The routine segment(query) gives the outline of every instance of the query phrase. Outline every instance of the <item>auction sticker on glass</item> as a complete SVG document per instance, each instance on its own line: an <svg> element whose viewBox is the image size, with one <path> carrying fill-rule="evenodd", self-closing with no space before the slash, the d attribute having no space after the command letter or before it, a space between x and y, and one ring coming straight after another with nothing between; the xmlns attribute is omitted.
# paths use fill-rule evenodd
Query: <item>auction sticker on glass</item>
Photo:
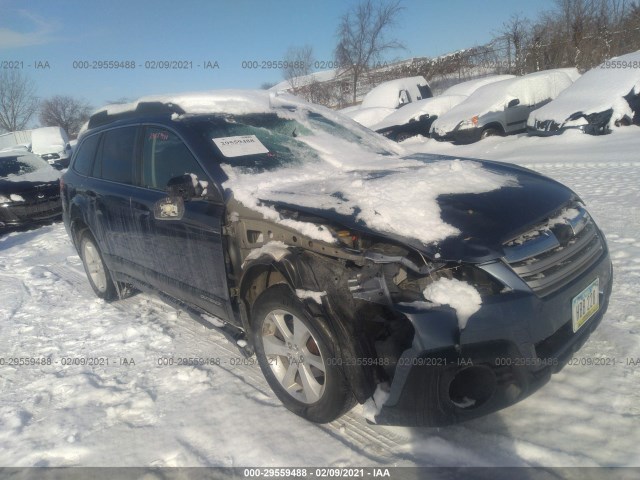
<svg viewBox="0 0 640 480"><path fill-rule="evenodd" d="M222 137L212 139L223 155L228 158L243 156L268 153L268 150L255 135L242 135L244 136Z"/></svg>
<svg viewBox="0 0 640 480"><path fill-rule="evenodd" d="M597 277L589 286L572 299L572 318L573 332L576 332L594 313L598 311L599 307L599 280Z"/></svg>

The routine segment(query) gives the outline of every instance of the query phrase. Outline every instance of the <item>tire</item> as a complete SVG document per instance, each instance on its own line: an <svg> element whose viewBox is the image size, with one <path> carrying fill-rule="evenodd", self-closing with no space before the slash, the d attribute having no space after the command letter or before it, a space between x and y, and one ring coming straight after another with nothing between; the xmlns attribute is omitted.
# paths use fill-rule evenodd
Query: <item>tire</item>
<svg viewBox="0 0 640 480"><path fill-rule="evenodd" d="M115 299L117 295L116 288L109 271L105 263L95 240L89 231L85 230L81 235L80 242L80 254L89 283L97 296L107 301Z"/></svg>
<svg viewBox="0 0 640 480"><path fill-rule="evenodd" d="M484 139L491 136L501 136L502 132L498 129L494 127L486 127L482 132L480 138Z"/></svg>
<svg viewBox="0 0 640 480"><path fill-rule="evenodd" d="M341 416L353 407L356 401L340 366L340 358L336 340L324 319L320 317L312 317L287 285L276 285L264 291L256 300L252 309L252 330L251 334L257 358L263 373L271 388L287 409L311 422L322 423L329 422Z"/></svg>

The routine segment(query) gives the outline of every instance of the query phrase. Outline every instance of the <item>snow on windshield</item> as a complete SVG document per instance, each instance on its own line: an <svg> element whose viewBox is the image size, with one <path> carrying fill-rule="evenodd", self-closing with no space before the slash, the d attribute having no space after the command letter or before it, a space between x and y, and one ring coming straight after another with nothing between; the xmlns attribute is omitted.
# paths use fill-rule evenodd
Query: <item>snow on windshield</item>
<svg viewBox="0 0 640 480"><path fill-rule="evenodd" d="M632 53L608 60L599 66L590 70L580 77L573 85L562 92L555 100L531 113L527 124L534 127L536 120L551 120L563 125L573 113L580 112L586 115L613 109L613 114L610 121L610 126L618 120L625 116L634 117L628 102L623 97L633 91L634 95L640 94L640 71L637 67L640 63L640 50ZM581 123L587 123L583 119ZM625 64L628 68L623 68Z"/></svg>
<svg viewBox="0 0 640 480"><path fill-rule="evenodd" d="M490 112L503 111L510 100L519 99L521 105L532 105L555 98L562 91L571 85L572 81L570 76L566 72L555 70L550 70L530 74L489 84L479 88L467 99L437 119L432 127L442 132L452 131L461 121L468 120L475 116L481 116Z"/></svg>
<svg viewBox="0 0 640 480"><path fill-rule="evenodd" d="M60 176L59 172L51 167L43 160L39 157L30 153L19 151L9 151L0 153L0 178L5 180L12 181L46 182L58 180Z"/></svg>
<svg viewBox="0 0 640 480"><path fill-rule="evenodd" d="M247 206L259 211L266 217L299 229L301 221L291 225L292 220L279 220L279 215L274 209L263 205L263 201L278 202L315 209L332 210L341 215L349 216L377 231L396 234L415 239L427 244L460 233L457 229L442 221L437 198L440 194L479 193L517 184L514 178L488 171L475 161L449 159L430 162L404 158L388 151L377 151L366 143L367 138L357 141L356 134L347 126L301 110L296 113L296 121L304 126L295 140L306 145L308 152L300 161L283 164L281 168L257 170L235 165L233 159L222 166L229 178L222 186L232 189L235 199ZM309 224L304 234L327 241L332 239L326 230L318 232L318 228Z"/></svg>

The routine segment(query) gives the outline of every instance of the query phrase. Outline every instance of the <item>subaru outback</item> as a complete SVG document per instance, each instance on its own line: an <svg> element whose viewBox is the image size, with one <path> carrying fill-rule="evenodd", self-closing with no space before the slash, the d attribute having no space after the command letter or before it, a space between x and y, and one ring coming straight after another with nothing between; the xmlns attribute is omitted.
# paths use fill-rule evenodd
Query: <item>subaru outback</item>
<svg viewBox="0 0 640 480"><path fill-rule="evenodd" d="M488 161L421 154L407 155L402 147L330 110L288 96L262 92L222 91L207 93L147 97L126 105L110 105L92 115L61 183L64 224L84 264L89 283L99 297L111 301L133 289L153 291L203 319L220 318L213 322L234 338L246 354L255 356L272 390L288 409L313 422L329 422L375 396L373 420L381 424L446 425L485 415L519 401L544 384L586 340L604 316L611 290L612 268L605 239L578 196L563 185L524 168Z"/></svg>

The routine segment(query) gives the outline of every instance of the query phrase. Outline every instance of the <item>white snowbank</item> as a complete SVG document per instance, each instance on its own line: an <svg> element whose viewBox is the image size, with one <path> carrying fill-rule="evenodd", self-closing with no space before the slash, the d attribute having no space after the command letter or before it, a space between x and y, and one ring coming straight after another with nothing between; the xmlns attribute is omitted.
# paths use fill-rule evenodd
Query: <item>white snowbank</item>
<svg viewBox="0 0 640 480"><path fill-rule="evenodd" d="M633 114L628 103L623 97L632 91L636 94L640 93L640 50L604 62L599 66L590 70L583 75L571 86L559 94L556 99L531 113L528 120L528 126L534 126L536 121L551 120L561 125L578 125L585 124L586 120L582 118L571 121L567 120L573 113L581 112L586 115L613 109L613 114L609 123L609 128L626 115L632 118Z"/></svg>
<svg viewBox="0 0 640 480"><path fill-rule="evenodd" d="M456 311L459 327L461 330L465 328L469 317L479 310L482 304L481 296L476 289L468 283L453 279L442 278L427 286L423 292L424 297L428 300L443 305L448 305Z"/></svg>

